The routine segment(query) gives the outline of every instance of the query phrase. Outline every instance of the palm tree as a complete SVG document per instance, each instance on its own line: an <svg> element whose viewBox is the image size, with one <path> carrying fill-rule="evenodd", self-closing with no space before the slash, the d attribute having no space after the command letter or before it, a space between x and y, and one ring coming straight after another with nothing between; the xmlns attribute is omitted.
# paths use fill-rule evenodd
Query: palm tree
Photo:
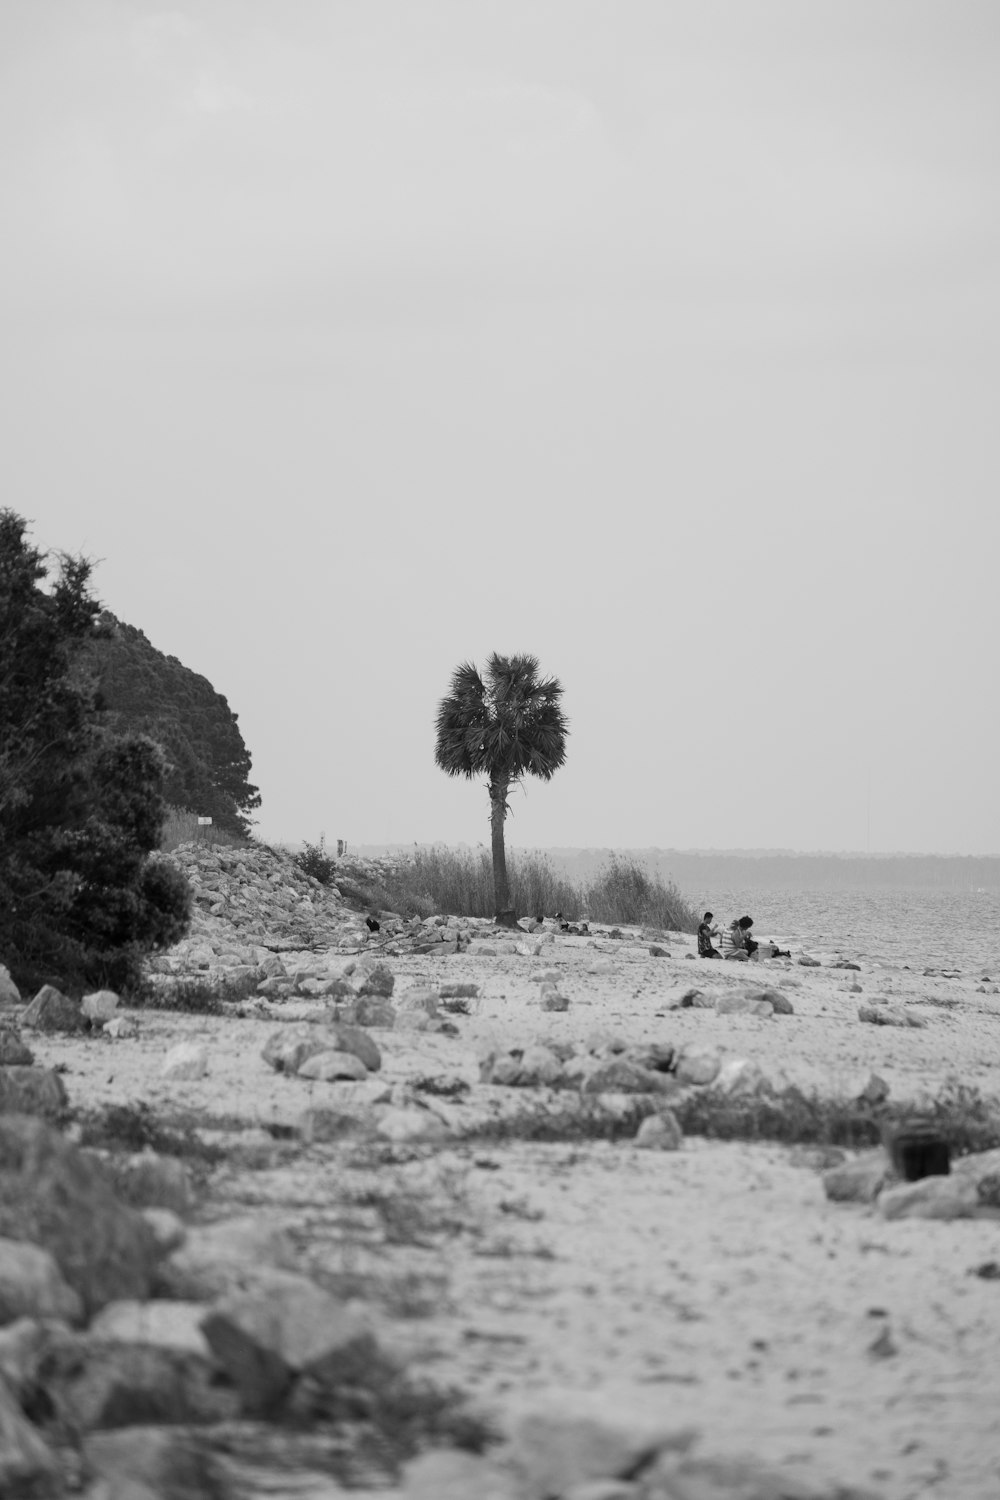
<svg viewBox="0 0 1000 1500"><path fill-rule="evenodd" d="M565 760L568 725L559 705L563 689L557 679L538 677L539 662L533 655L502 656L494 652L488 660L484 679L472 663L464 663L454 671L448 695L439 703L436 724L435 762L450 776L487 777L490 800L494 894L497 921L513 926L517 917L511 909L504 840L504 823L508 809L508 793L527 773L548 781Z"/></svg>

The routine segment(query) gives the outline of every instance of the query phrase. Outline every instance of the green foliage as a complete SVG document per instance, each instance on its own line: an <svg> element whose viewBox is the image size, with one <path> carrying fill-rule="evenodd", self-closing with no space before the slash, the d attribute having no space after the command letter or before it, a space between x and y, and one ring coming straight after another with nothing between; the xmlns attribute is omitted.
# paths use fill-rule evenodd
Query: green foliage
<svg viewBox="0 0 1000 1500"><path fill-rule="evenodd" d="M625 924L671 931L695 932L699 918L674 885L619 856L583 889L556 872L543 854L522 851L510 856L507 867L512 903L527 916L563 914L567 920L575 920L586 911L587 919L611 925ZM349 859L342 862L337 883L341 893L361 906L396 912L405 917L442 914L485 918L494 914L494 887L490 854L485 848L454 851L440 845L425 849L415 848L411 855L386 868L377 885L351 868Z"/></svg>
<svg viewBox="0 0 1000 1500"><path fill-rule="evenodd" d="M145 734L162 746L168 760L163 794L170 803L213 818L213 824L235 835L248 833L251 812L261 805L257 788L249 783L251 760L238 726L238 717L207 679L153 647L143 632L105 612L101 617L102 631L87 644L84 661L97 682L99 701L111 730Z"/></svg>
<svg viewBox="0 0 1000 1500"><path fill-rule="evenodd" d="M332 883L336 869L336 861L326 853L325 835L321 834L318 844L304 843L303 848L293 856L294 862L306 875L316 879L322 886L328 886Z"/></svg>
<svg viewBox="0 0 1000 1500"><path fill-rule="evenodd" d="M50 588L45 556L26 542L26 521L8 510L0 511L0 937L3 959L21 986L50 981L64 988L105 985L127 990L136 980L142 955L175 942L187 928L191 892L180 873L148 858L158 841L163 815L163 758L159 747L145 737L113 735L99 721L92 684L80 669L81 653L97 631L98 606L89 593L90 566L84 560L63 557Z"/></svg>
<svg viewBox="0 0 1000 1500"><path fill-rule="evenodd" d="M672 882L666 883L659 874L653 874L631 857L613 855L610 861L586 887L584 899L589 919L601 923L637 925L667 931L696 932L700 918Z"/></svg>

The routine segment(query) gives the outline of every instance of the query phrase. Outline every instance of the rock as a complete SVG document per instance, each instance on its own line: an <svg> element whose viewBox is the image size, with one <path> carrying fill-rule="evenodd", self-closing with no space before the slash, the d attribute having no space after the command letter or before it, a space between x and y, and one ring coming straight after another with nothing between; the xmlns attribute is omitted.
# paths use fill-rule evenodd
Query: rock
<svg viewBox="0 0 1000 1500"><path fill-rule="evenodd" d="M91 1322L88 1330L89 1338L126 1344L146 1344L194 1353L207 1359L211 1357L211 1349L200 1326L206 1311L204 1303L156 1299L147 1301L124 1300L108 1303Z"/></svg>
<svg viewBox="0 0 1000 1500"><path fill-rule="evenodd" d="M386 964L377 963L370 967L359 968L356 975L362 978L356 992L361 996L375 996L387 999L392 996L395 982L394 975Z"/></svg>
<svg viewBox="0 0 1000 1500"><path fill-rule="evenodd" d="M544 1011L552 1013L563 1013L569 1009L570 1002L568 997L554 990L546 988L541 994L541 1007Z"/></svg>
<svg viewBox="0 0 1000 1500"><path fill-rule="evenodd" d="M819 960L804 954L798 958L798 965L805 967L817 967L821 966Z"/></svg>
<svg viewBox="0 0 1000 1500"><path fill-rule="evenodd" d="M352 1053L340 1050L331 1050L313 1054L299 1067L297 1076L322 1081L362 1081L368 1077L368 1070L363 1062Z"/></svg>
<svg viewBox="0 0 1000 1500"><path fill-rule="evenodd" d="M618 1057L599 1064L588 1072L581 1085L581 1092L587 1095L605 1093L645 1094L673 1091L676 1086L672 1078L659 1072L645 1068L623 1057Z"/></svg>
<svg viewBox="0 0 1000 1500"><path fill-rule="evenodd" d="M52 985L44 985L37 993L25 1011L21 1021L24 1026L46 1032L77 1032L83 1030L87 1024L78 1003L66 996Z"/></svg>
<svg viewBox="0 0 1000 1500"><path fill-rule="evenodd" d="M265 1297L252 1294L225 1297L203 1319L202 1330L217 1359L239 1391L246 1411L256 1413L271 1412L280 1402L295 1376L303 1373L330 1390L341 1384L358 1384L375 1352L375 1341L366 1320L355 1309L340 1302L304 1278L290 1278L279 1288L270 1290Z"/></svg>
<svg viewBox="0 0 1000 1500"><path fill-rule="evenodd" d="M0 1325L5 1325L23 1317L57 1319L72 1323L81 1322L83 1314L81 1299L66 1283L52 1255L37 1245L18 1240L0 1238Z"/></svg>
<svg viewBox="0 0 1000 1500"><path fill-rule="evenodd" d="M116 1485L135 1484L144 1486L159 1500L219 1500L220 1488L218 1477L205 1439L195 1431L159 1426L134 1426L114 1431L92 1433L84 1439L83 1452L88 1471ZM115 1500L125 1500L126 1491L113 1490Z"/></svg>
<svg viewBox="0 0 1000 1500"><path fill-rule="evenodd" d="M746 995L732 994L730 995L720 995L715 1002L716 1013L721 1015L738 1014L745 1014L766 1017L773 1015L773 1007L769 1001L756 999Z"/></svg>
<svg viewBox="0 0 1000 1500"><path fill-rule="evenodd" d="M742 1058L729 1059L720 1069L714 1084L720 1091L730 1095L757 1095L774 1093L774 1087L770 1079L757 1062Z"/></svg>
<svg viewBox="0 0 1000 1500"><path fill-rule="evenodd" d="M554 1084L562 1077L563 1067L561 1060L545 1046L534 1045L498 1056L490 1067L486 1081L492 1084L514 1087L535 1087Z"/></svg>
<svg viewBox="0 0 1000 1500"><path fill-rule="evenodd" d="M512 1421L508 1453L512 1464L521 1474L525 1500L544 1500L565 1494L572 1487L592 1480L626 1478L639 1470L647 1460L664 1451L684 1452L694 1440L694 1430L671 1427L665 1422L642 1421L623 1405L619 1412L604 1391L547 1397L540 1395Z"/></svg>
<svg viewBox="0 0 1000 1500"><path fill-rule="evenodd" d="M0 1380L0 1495L15 1500L55 1500L65 1493L56 1459L32 1423L25 1417L5 1381Z"/></svg>
<svg viewBox="0 0 1000 1500"><path fill-rule="evenodd" d="M683 1132L674 1114L668 1109L642 1120L635 1138L635 1145L639 1148L655 1150L678 1150L683 1143Z"/></svg>
<svg viewBox="0 0 1000 1500"><path fill-rule="evenodd" d="M184 1243L160 1268L157 1282L161 1295L187 1300L206 1300L252 1284L276 1271L293 1271L298 1262L294 1245L282 1221L255 1216L248 1216L190 1229Z"/></svg>
<svg viewBox="0 0 1000 1500"><path fill-rule="evenodd" d="M379 1115L376 1126L376 1134L398 1144L430 1142L447 1139L452 1133L447 1124L438 1115L427 1109L403 1106L390 1106Z"/></svg>
<svg viewBox="0 0 1000 1500"><path fill-rule="evenodd" d="M469 998L467 999L479 998L480 988L479 984L468 982L451 982L440 985L439 994L442 999Z"/></svg>
<svg viewBox="0 0 1000 1500"><path fill-rule="evenodd" d="M488 1459L455 1449L435 1450L423 1453L403 1466L404 1500L474 1500L520 1500L521 1492L514 1475Z"/></svg>
<svg viewBox="0 0 1000 1500"><path fill-rule="evenodd" d="M782 991L772 987L761 988L747 992L750 999L770 1003L774 1014L788 1015L794 1013L794 1008L792 1002Z"/></svg>
<svg viewBox="0 0 1000 1500"><path fill-rule="evenodd" d="M10 1065L0 1069L0 1116L7 1114L31 1115L58 1121L68 1108L68 1098L61 1077L54 1070L27 1066Z"/></svg>
<svg viewBox="0 0 1000 1500"><path fill-rule="evenodd" d="M657 944L651 944L648 949L648 952L651 957L664 957L669 958L671 955L670 950L663 947Z"/></svg>
<svg viewBox="0 0 1000 1500"><path fill-rule="evenodd" d="M831 1168L823 1173L823 1185L827 1198L833 1201L874 1202L885 1185L895 1180L891 1165L882 1150L868 1152L854 1160Z"/></svg>
<svg viewBox="0 0 1000 1500"><path fill-rule="evenodd" d="M693 1047L684 1047L675 1069L675 1077L678 1083L684 1084L705 1085L711 1084L718 1076L721 1066L721 1059L717 1050Z"/></svg>
<svg viewBox="0 0 1000 1500"><path fill-rule="evenodd" d="M136 1037L139 1033L139 1028L137 1022L131 1018L121 1015L116 1015L104 1024L103 1034L117 1040L121 1040Z"/></svg>
<svg viewBox="0 0 1000 1500"><path fill-rule="evenodd" d="M927 1023L925 1019L918 1016L906 1006L891 1002L871 1002L873 1003L858 1005L858 1019L872 1024L902 1027L924 1028Z"/></svg>
<svg viewBox="0 0 1000 1500"><path fill-rule="evenodd" d="M183 1245L187 1237L187 1229L180 1217L171 1209L150 1207L139 1210L152 1235L157 1260L164 1258Z"/></svg>
<svg viewBox="0 0 1000 1500"><path fill-rule="evenodd" d="M426 987L416 987L410 989L397 999L396 1006L397 1014L409 1014L415 1012L432 1017L436 1017L438 1013L439 990Z"/></svg>
<svg viewBox="0 0 1000 1500"><path fill-rule="evenodd" d="M366 1031L357 1026L335 1022L328 1029L328 1048L352 1054L362 1062L368 1072L378 1072L382 1065L382 1057L379 1047Z"/></svg>
<svg viewBox="0 0 1000 1500"><path fill-rule="evenodd" d="M355 1020L362 1026L386 1029L391 1029L396 1023L396 1010L389 1001L380 997L362 997L357 1000L355 1007Z"/></svg>
<svg viewBox="0 0 1000 1500"><path fill-rule="evenodd" d="M697 988L690 988L682 993L677 1003L677 1008L714 1008L717 998L714 994L704 992Z"/></svg>
<svg viewBox="0 0 1000 1500"><path fill-rule="evenodd" d="M856 1101L875 1105L884 1102L890 1095L890 1085L879 1075L872 1072L862 1081L855 1084L852 1096Z"/></svg>
<svg viewBox="0 0 1000 1500"><path fill-rule="evenodd" d="M598 959L593 961L586 966L586 973L593 975L614 975L617 971L617 965L613 960L607 959Z"/></svg>
<svg viewBox="0 0 1000 1500"><path fill-rule="evenodd" d="M119 997L113 990L101 990L84 995L80 1008L84 1016L93 1023L102 1025L113 1018L119 1003Z"/></svg>
<svg viewBox="0 0 1000 1500"><path fill-rule="evenodd" d="M17 1033L4 1027L0 1032L0 1067L19 1066L31 1066L34 1062L34 1057L31 1051L22 1041Z"/></svg>
<svg viewBox="0 0 1000 1500"><path fill-rule="evenodd" d="M141 1216L118 1201L101 1170L78 1149L41 1121L22 1116L0 1116L0 1235L37 1244L50 1252L67 1282L82 1298L86 1314L91 1315L112 1298L149 1296L155 1268L156 1248L152 1233Z"/></svg>
<svg viewBox="0 0 1000 1500"><path fill-rule="evenodd" d="M169 1049L164 1058L160 1071L162 1077L178 1081L200 1079L208 1074L208 1057L207 1048L202 1044L187 1042L177 1044Z"/></svg>
<svg viewBox="0 0 1000 1500"><path fill-rule="evenodd" d="M877 1206L879 1214L886 1219L917 1218L950 1220L973 1217L979 1204L975 1181L970 1177L961 1177L949 1174L925 1177L919 1180L886 1187L879 1196Z"/></svg>
<svg viewBox="0 0 1000 1500"><path fill-rule="evenodd" d="M14 982L7 967L0 963L0 1008L21 1004L21 997L17 986Z"/></svg>
<svg viewBox="0 0 1000 1500"><path fill-rule="evenodd" d="M336 1043L329 1029L303 1023L289 1025L280 1025L269 1038L260 1055L275 1071L293 1074L297 1072L302 1063L315 1054L335 1047Z"/></svg>
<svg viewBox="0 0 1000 1500"><path fill-rule="evenodd" d="M146 1343L105 1342L89 1335L65 1334L52 1340L41 1359L37 1376L58 1421L71 1431L81 1433L104 1427L124 1427L143 1422L171 1424L220 1421L234 1418L240 1413L235 1393L219 1384L213 1361L190 1351Z"/></svg>

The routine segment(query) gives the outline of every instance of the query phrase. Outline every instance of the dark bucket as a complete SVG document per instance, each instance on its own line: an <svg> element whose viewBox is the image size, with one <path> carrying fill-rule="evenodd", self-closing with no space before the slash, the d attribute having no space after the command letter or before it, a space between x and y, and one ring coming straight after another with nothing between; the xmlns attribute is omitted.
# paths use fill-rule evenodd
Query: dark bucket
<svg viewBox="0 0 1000 1500"><path fill-rule="evenodd" d="M896 1173L906 1181L915 1181L931 1175L948 1175L950 1171L950 1146L946 1136L935 1125L917 1121L902 1124L887 1131L885 1142Z"/></svg>

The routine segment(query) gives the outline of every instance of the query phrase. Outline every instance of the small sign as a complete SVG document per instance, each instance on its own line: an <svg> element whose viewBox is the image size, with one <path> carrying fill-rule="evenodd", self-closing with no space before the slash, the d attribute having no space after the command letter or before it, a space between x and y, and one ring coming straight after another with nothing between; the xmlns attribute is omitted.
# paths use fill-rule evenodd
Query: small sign
<svg viewBox="0 0 1000 1500"><path fill-rule="evenodd" d="M211 825L213 821L212 817L208 816L199 816L197 822L201 826Z"/></svg>

